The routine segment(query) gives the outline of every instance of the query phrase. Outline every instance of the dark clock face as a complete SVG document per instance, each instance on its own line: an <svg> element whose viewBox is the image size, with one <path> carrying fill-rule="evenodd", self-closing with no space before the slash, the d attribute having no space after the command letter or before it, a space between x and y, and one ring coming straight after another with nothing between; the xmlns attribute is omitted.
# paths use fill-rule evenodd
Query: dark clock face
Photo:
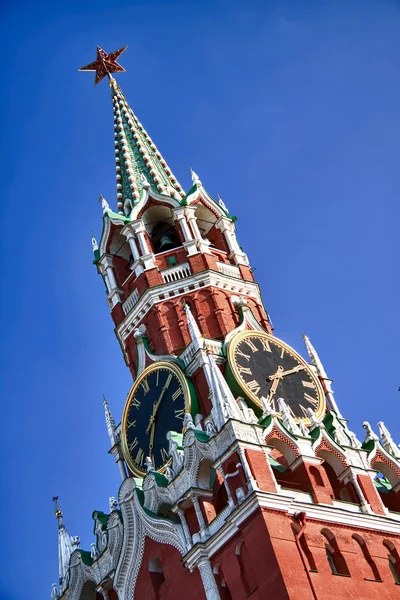
<svg viewBox="0 0 400 600"><path fill-rule="evenodd" d="M169 460L168 451L168 441L165 436L169 430L180 432L182 428L185 412L190 412L190 400L188 387L184 376L175 365L161 362L150 366L140 375L130 392L125 406L122 424L122 441L125 458L129 467L136 474L142 476L146 473L145 464L146 457L151 457L156 470L162 469Z"/></svg>
<svg viewBox="0 0 400 600"><path fill-rule="evenodd" d="M324 394L320 383L306 362L293 349L273 336L259 332L243 332L233 339L230 345L228 356L230 366L239 384L249 398L255 402L258 406L262 406L261 397L265 398L272 409L278 411L277 400L282 397L295 419L308 419L307 408L311 408L316 412L318 417L322 416L325 406Z"/></svg>

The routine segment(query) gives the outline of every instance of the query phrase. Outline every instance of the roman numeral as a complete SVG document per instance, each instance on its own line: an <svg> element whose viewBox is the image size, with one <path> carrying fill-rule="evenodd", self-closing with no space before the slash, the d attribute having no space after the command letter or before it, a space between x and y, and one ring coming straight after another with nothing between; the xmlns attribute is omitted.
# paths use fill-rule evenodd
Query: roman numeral
<svg viewBox="0 0 400 600"><path fill-rule="evenodd" d="M305 407L300 404L299 405L299 406L303 414L303 415L305 418L309 418L309 416L307 412Z"/></svg>
<svg viewBox="0 0 400 600"><path fill-rule="evenodd" d="M251 376L252 372L251 369L246 367L243 367L239 365L238 368L239 373L242 374L250 374Z"/></svg>
<svg viewBox="0 0 400 600"><path fill-rule="evenodd" d="M247 340L246 341L247 344L253 352L259 351L258 350L258 349L253 342L249 339Z"/></svg>
<svg viewBox="0 0 400 600"><path fill-rule="evenodd" d="M142 449L139 449L134 460L136 464L140 467L142 467L144 458L144 453Z"/></svg>
<svg viewBox="0 0 400 600"><path fill-rule="evenodd" d="M131 444L128 444L128 449L130 454L132 454L132 452L138 444L138 440L136 437Z"/></svg>
<svg viewBox="0 0 400 600"><path fill-rule="evenodd" d="M260 387L257 381L253 380L250 382L246 382L246 384L253 393L256 394L260 391Z"/></svg>
<svg viewBox="0 0 400 600"><path fill-rule="evenodd" d="M157 370L156 375L156 386L158 386L159 380L159 370Z"/></svg>
<svg viewBox="0 0 400 600"><path fill-rule="evenodd" d="M178 388L172 395L172 400L175 401L183 392L182 388Z"/></svg>
<svg viewBox="0 0 400 600"><path fill-rule="evenodd" d="M314 408L317 408L318 404L318 400L317 400L308 394L306 393L304 393L304 399L310 403Z"/></svg>
<svg viewBox="0 0 400 600"><path fill-rule="evenodd" d="M177 409L179 410L175 410L174 413L176 418L183 420L184 416L184 409Z"/></svg>
<svg viewBox="0 0 400 600"><path fill-rule="evenodd" d="M242 356L244 358L248 361L250 360L250 356L248 355L247 355L240 350L238 349L237 348L235 354L238 356Z"/></svg>
<svg viewBox="0 0 400 600"><path fill-rule="evenodd" d="M141 404L139 400L135 396L132 401L132 406L137 407L135 408L139 408Z"/></svg>
<svg viewBox="0 0 400 600"><path fill-rule="evenodd" d="M136 427L136 419L131 422L128 421L127 426L127 430L131 427Z"/></svg>
<svg viewBox="0 0 400 600"><path fill-rule="evenodd" d="M305 387L309 388L314 389L315 386L314 385L312 382L302 380L302 385Z"/></svg>
<svg viewBox="0 0 400 600"><path fill-rule="evenodd" d="M165 465L166 461L167 463L170 457L165 449L165 448L161 447L160 452L162 460Z"/></svg>
<svg viewBox="0 0 400 600"><path fill-rule="evenodd" d="M166 388L170 385L173 375L170 373L168 376L164 387Z"/></svg>
<svg viewBox="0 0 400 600"><path fill-rule="evenodd" d="M144 396L145 395L149 392L150 388L149 383L147 379L146 379L142 382L141 386L144 392Z"/></svg>
<svg viewBox="0 0 400 600"><path fill-rule="evenodd" d="M283 347L281 353L280 358L282 359L284 358L285 350Z"/></svg>
<svg viewBox="0 0 400 600"><path fill-rule="evenodd" d="M263 346L263 350L266 351L271 352L271 347L270 349L269 341L267 339L261 338L262 346Z"/></svg>

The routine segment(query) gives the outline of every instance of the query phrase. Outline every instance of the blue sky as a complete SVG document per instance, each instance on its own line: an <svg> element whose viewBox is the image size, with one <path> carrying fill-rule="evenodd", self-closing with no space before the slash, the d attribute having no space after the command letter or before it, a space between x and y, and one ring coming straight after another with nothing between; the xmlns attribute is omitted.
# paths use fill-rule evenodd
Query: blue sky
<svg viewBox="0 0 400 600"><path fill-rule="evenodd" d="M50 498L58 493L70 535L79 535L86 549L92 541L92 510L107 510L109 496L118 495L119 471L109 455L101 395L106 395L118 420L131 382L113 331L102 282L92 264L90 234L101 232L100 193L116 205L111 103L106 83L93 87L94 74L78 73L77 68L94 60L97 43L107 51L129 45L121 60L128 72L117 77L130 103L186 190L190 187L190 164L213 196L220 194L232 213L238 215L238 239L249 256L279 337L303 352L301 331L308 333L334 382L336 398L352 429L362 436L361 422L383 420L400 443L399 301L400 89L400 2L380 0L249 1L154 2L22 2L2 3L0 25L3 61L0 112L3 119L0 149L2 170L1 237L2 428L1 445L3 495L0 499L3 528L0 585L1 600L45 599L57 577L57 529Z"/></svg>

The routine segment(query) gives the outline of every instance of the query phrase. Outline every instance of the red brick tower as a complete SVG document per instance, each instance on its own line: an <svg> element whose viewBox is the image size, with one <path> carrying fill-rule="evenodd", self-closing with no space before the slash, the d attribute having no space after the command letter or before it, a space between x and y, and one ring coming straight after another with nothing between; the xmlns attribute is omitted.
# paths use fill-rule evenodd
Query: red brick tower
<svg viewBox="0 0 400 600"><path fill-rule="evenodd" d="M99 77L108 73L113 104L117 174L117 212L113 212L103 198L103 231L99 245L93 240L95 262L106 283L108 301L124 356L134 378L120 425L116 426L106 401L105 408L112 453L119 464L122 482L117 500L111 497L109 513L94 512L96 541L90 554L73 546L63 547L63 566L60 570L60 588L53 586L53 598L73 599L170 600L193 598L212 600L258 600L393 599L400 594L400 452L383 423L379 423L380 439L365 422L366 438L362 444L350 430L334 399L331 383L313 346L304 335L310 363L274 335L250 266L236 239L234 221L223 202L212 199L192 170L193 187L185 194L152 141L132 111L110 72L122 69L115 62L121 52L108 55L99 49L98 60L90 66Z"/></svg>

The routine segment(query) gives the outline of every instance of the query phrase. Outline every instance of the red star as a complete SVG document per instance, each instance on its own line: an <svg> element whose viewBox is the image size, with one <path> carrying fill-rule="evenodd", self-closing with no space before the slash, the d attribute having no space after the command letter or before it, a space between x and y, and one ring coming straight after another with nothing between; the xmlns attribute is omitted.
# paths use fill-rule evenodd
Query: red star
<svg viewBox="0 0 400 600"><path fill-rule="evenodd" d="M95 86L109 73L118 72L125 72L125 69L117 63L117 60L122 53L126 50L127 46L120 49L109 54L106 53L101 47L97 46L97 60L79 69L79 71L96 71Z"/></svg>

